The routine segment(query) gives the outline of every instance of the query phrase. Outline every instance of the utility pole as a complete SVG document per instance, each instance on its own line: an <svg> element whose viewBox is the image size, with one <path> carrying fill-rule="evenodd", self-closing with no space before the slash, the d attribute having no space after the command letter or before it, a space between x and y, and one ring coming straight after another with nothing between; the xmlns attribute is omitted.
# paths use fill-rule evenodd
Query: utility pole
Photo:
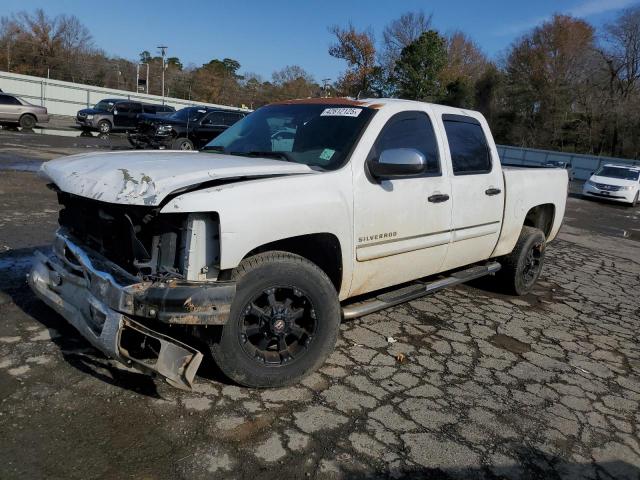
<svg viewBox="0 0 640 480"><path fill-rule="evenodd" d="M330 85L329 83L331 79L329 78L324 78L323 80L322 78L323 85L322 90L323 88L323 95L326 99L329 95L329 91Z"/></svg>
<svg viewBox="0 0 640 480"><path fill-rule="evenodd" d="M7 53L7 72L10 72L11 64L11 45L14 39L14 36L18 35L23 32L18 28L14 28L14 29L8 32L7 35L7 43L6 47Z"/></svg>
<svg viewBox="0 0 640 480"><path fill-rule="evenodd" d="M148 63L144 63L142 64L138 63L136 67L136 93L140 93L141 88L140 83L140 65L145 65L146 67L146 77L144 85L144 93L147 94L149 93L149 65Z"/></svg>
<svg viewBox="0 0 640 480"><path fill-rule="evenodd" d="M166 66L165 65L165 61L166 51L168 47L166 46L158 46L157 48L160 50L162 58L162 103L164 106L165 100L165 70Z"/></svg>

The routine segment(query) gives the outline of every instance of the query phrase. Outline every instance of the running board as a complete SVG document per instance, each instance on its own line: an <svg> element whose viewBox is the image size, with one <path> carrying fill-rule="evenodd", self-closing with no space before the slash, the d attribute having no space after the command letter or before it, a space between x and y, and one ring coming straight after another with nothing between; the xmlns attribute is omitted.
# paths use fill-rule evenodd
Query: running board
<svg viewBox="0 0 640 480"><path fill-rule="evenodd" d="M427 282L419 280L409 285L396 290L384 293L370 300L359 302L343 307L343 319L352 319L394 306L412 300L434 293L442 289L470 281L497 272L502 266L497 262L492 262L487 264L475 266L464 270L457 271L446 277Z"/></svg>

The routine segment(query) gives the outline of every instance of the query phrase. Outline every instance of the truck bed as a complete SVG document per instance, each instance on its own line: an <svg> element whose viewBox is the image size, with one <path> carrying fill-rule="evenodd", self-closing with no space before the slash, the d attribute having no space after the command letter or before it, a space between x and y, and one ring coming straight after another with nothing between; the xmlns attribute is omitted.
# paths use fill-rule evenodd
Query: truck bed
<svg viewBox="0 0 640 480"><path fill-rule="evenodd" d="M548 205L553 208L553 217L551 227L547 234L547 241L553 240L559 231L564 213L568 190L568 174L566 170L554 168L536 167L504 166L503 173L505 184L505 205L502 231L497 245L492 256L494 257L506 254L512 251L517 241L527 213L534 207Z"/></svg>

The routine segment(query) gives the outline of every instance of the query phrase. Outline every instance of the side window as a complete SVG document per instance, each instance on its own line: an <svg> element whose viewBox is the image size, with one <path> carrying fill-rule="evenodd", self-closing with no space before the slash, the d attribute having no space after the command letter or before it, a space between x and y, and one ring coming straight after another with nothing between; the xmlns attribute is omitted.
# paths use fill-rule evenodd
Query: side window
<svg viewBox="0 0 640 480"><path fill-rule="evenodd" d="M482 174L491 172L492 169L490 152L485 135L478 121L470 117L454 115L444 115L443 120L451 155L453 171L454 175Z"/></svg>
<svg viewBox="0 0 640 480"><path fill-rule="evenodd" d="M158 108L152 105L143 105L142 108L144 113L153 114L158 112L159 110Z"/></svg>
<svg viewBox="0 0 640 480"><path fill-rule="evenodd" d="M376 141L369 156L371 158L377 158L384 150L400 148L411 148L419 151L425 156L427 163L426 174L441 174L436 137L429 117L425 112L402 112L391 117L383 128Z"/></svg>
<svg viewBox="0 0 640 480"><path fill-rule="evenodd" d="M115 105L114 111L115 109L118 113L119 114L128 114L130 110L129 104L127 103L119 103Z"/></svg>
<svg viewBox="0 0 640 480"><path fill-rule="evenodd" d="M241 115L236 113L224 113L224 120L223 124L229 126L231 126L241 119Z"/></svg>
<svg viewBox="0 0 640 480"><path fill-rule="evenodd" d="M202 125L206 125L217 126L224 125L224 120L223 113L221 112L212 112L202 121Z"/></svg>
<svg viewBox="0 0 640 480"><path fill-rule="evenodd" d="M5 95L0 95L0 104L7 105L21 105L21 103L15 98L11 96Z"/></svg>
<svg viewBox="0 0 640 480"><path fill-rule="evenodd" d="M130 108L130 112L133 113L142 113L143 109L142 110L142 105L139 103L131 103L129 104Z"/></svg>

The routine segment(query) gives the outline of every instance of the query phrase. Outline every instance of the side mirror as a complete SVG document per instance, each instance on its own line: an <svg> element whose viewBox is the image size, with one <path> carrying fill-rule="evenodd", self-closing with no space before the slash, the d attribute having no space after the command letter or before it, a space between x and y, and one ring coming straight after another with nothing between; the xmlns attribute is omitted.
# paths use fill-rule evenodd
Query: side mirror
<svg viewBox="0 0 640 480"><path fill-rule="evenodd" d="M427 164L425 156L417 150L409 148L397 148L383 151L377 160L369 161L369 168L372 175L378 179L386 179L420 174L424 172Z"/></svg>
<svg viewBox="0 0 640 480"><path fill-rule="evenodd" d="M118 115L118 110L116 109L113 110L113 115Z"/></svg>

